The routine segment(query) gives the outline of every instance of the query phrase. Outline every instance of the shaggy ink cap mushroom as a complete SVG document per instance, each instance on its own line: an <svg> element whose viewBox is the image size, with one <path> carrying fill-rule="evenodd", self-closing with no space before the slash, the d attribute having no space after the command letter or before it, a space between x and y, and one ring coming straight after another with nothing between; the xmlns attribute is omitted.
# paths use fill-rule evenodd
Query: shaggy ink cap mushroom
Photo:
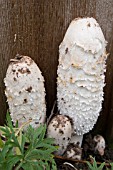
<svg viewBox="0 0 113 170"><path fill-rule="evenodd" d="M19 125L19 126L25 122L32 120L30 124L34 127L38 127L40 124L45 122L46 114L45 96L44 79L40 70L36 64L31 58L27 56L17 55L15 58L10 60L10 63L7 70L6 76L4 80L6 88L5 91L9 108L11 115L12 120L15 124L18 119Z"/></svg>
<svg viewBox="0 0 113 170"><path fill-rule="evenodd" d="M94 18L78 18L73 20L69 26L62 42L59 47L59 63L57 73L58 74L57 81L57 95L58 109L61 114L69 116L73 120L74 126L74 130L77 135L82 135L90 131L94 126L98 118L100 112L102 108L103 94L104 96L103 89L105 85L105 76L104 74L106 70L106 61L107 57L106 50L106 44L107 44L102 31L98 23Z"/></svg>

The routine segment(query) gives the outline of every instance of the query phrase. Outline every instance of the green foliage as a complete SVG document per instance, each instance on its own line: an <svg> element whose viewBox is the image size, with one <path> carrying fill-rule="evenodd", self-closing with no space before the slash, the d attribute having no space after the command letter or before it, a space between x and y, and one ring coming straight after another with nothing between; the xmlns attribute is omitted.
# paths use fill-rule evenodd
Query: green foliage
<svg viewBox="0 0 113 170"><path fill-rule="evenodd" d="M97 163L95 159L96 158L91 157L92 161L93 159L93 164L92 164L87 161L88 166L90 170L102 170L105 164L105 162L102 163L98 168Z"/></svg>
<svg viewBox="0 0 113 170"><path fill-rule="evenodd" d="M112 167L108 168L106 166L106 170L113 170L113 163L110 163L110 166Z"/></svg>
<svg viewBox="0 0 113 170"><path fill-rule="evenodd" d="M46 127L45 125L41 125L39 128L35 129L31 126L29 125L26 131L23 134L23 130L24 126L22 124L22 127L18 128L18 123L16 124L16 128L14 128L9 114L6 115L7 119L6 121L7 123L8 124L3 127L0 127L0 135L1 133L0 142L0 169L6 170L10 170L14 169L17 170L21 169L26 170L45 170L43 169L50 170L56 170L56 164L52 153L57 150L57 147L53 146L54 140L50 138L43 138L45 137ZM2 139L4 136L5 141Z"/></svg>
<svg viewBox="0 0 113 170"><path fill-rule="evenodd" d="M93 163L91 165L91 163L87 161L87 164L89 168L89 170L103 170L104 166L105 166L105 162L101 163L101 164L98 168L97 163L95 159L96 158L94 158L91 156L90 156L92 160ZM110 163L111 168L110 166L109 168L107 167L106 166L106 170L113 170L113 163Z"/></svg>
<svg viewBox="0 0 113 170"><path fill-rule="evenodd" d="M110 163L111 167L111 170L113 170L113 163Z"/></svg>

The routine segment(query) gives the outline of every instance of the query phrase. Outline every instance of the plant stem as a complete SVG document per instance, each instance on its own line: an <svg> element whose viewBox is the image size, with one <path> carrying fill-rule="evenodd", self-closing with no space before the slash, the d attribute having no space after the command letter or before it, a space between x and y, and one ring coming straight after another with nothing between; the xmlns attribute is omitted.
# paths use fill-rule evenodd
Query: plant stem
<svg viewBox="0 0 113 170"><path fill-rule="evenodd" d="M20 162L18 166L17 165L16 170L19 170L21 167L23 163L23 162L24 161Z"/></svg>

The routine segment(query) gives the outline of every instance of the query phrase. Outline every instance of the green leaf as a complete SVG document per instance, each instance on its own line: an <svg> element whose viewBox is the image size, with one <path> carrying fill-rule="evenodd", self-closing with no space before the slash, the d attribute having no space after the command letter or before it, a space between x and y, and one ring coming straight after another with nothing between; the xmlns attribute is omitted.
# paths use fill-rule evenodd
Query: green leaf
<svg viewBox="0 0 113 170"><path fill-rule="evenodd" d="M111 167L111 170L113 170L113 163L110 163Z"/></svg>
<svg viewBox="0 0 113 170"><path fill-rule="evenodd" d="M22 133L21 130L18 136L17 135L18 144L21 145L22 141ZM15 150L17 155L20 155L23 148L21 147L21 152L19 147L16 147ZM18 145L17 144L17 146L18 146Z"/></svg>
<svg viewBox="0 0 113 170"><path fill-rule="evenodd" d="M41 140L41 137L45 135L44 133L44 129L45 130L43 125L42 125L38 128L34 130L32 126L30 124L29 126L26 133L26 137L28 138L29 142L33 143L31 144L33 145L35 141L36 140ZM39 138L40 136L40 139Z"/></svg>
<svg viewBox="0 0 113 170"><path fill-rule="evenodd" d="M45 164L45 162L41 160L37 160L39 161L33 161L32 164L36 169L37 166L37 169L36 170L38 169L43 170L44 170Z"/></svg>
<svg viewBox="0 0 113 170"><path fill-rule="evenodd" d="M12 136L13 142L12 140L13 146L20 148L19 149L21 153L22 151L22 150L18 140L17 137L16 137L14 132L13 131Z"/></svg>
<svg viewBox="0 0 113 170"><path fill-rule="evenodd" d="M96 169L94 170L98 169L96 160L94 160L96 159L92 157L93 161L93 167Z"/></svg>
<svg viewBox="0 0 113 170"><path fill-rule="evenodd" d="M15 126L15 128L18 128L18 121L17 119Z"/></svg>
<svg viewBox="0 0 113 170"><path fill-rule="evenodd" d="M52 143L53 145L55 140L52 138L44 138L43 142L51 145Z"/></svg>
<svg viewBox="0 0 113 170"><path fill-rule="evenodd" d="M32 150L31 150L28 152L27 153L25 156L25 159L28 160L32 160L37 159L35 160L40 159L46 159L46 155L45 155L43 150L38 150L40 149L36 150L38 149L34 149Z"/></svg>
<svg viewBox="0 0 113 170"><path fill-rule="evenodd" d="M90 164L87 160L86 162L91 170L94 170L92 164Z"/></svg>
<svg viewBox="0 0 113 170"><path fill-rule="evenodd" d="M52 159L52 170L57 170L57 168L56 163L54 159Z"/></svg>
<svg viewBox="0 0 113 170"><path fill-rule="evenodd" d="M12 155L7 157L7 162L9 166L11 169L19 162L20 162L20 160L24 157L21 155Z"/></svg>
<svg viewBox="0 0 113 170"><path fill-rule="evenodd" d="M2 149L4 145L4 143L1 138L0 136L0 148Z"/></svg>
<svg viewBox="0 0 113 170"><path fill-rule="evenodd" d="M1 151L0 152L0 164L4 161L4 157Z"/></svg>
<svg viewBox="0 0 113 170"><path fill-rule="evenodd" d="M29 163L27 162L23 164L22 163L22 168L25 170L34 170L33 166Z"/></svg>
<svg viewBox="0 0 113 170"><path fill-rule="evenodd" d="M23 162L22 161L16 166L16 170L20 170L21 166L22 168Z"/></svg>
<svg viewBox="0 0 113 170"><path fill-rule="evenodd" d="M0 167L1 170L12 170L7 163L8 162L5 162L1 164Z"/></svg>
<svg viewBox="0 0 113 170"><path fill-rule="evenodd" d="M46 170L50 170L50 164L48 164L47 160L44 164L44 165L46 168Z"/></svg>
<svg viewBox="0 0 113 170"><path fill-rule="evenodd" d="M22 165L22 168L25 170L44 170L44 169L39 163L39 161L35 162L31 161L32 162L28 161Z"/></svg>
<svg viewBox="0 0 113 170"><path fill-rule="evenodd" d="M103 162L98 168L98 170L102 170L105 164L105 162Z"/></svg>
<svg viewBox="0 0 113 170"><path fill-rule="evenodd" d="M24 123L18 130L18 125L16 125L16 128L14 128L9 114L7 114L7 126L1 127L0 128L2 136L4 136L6 140L3 143L2 139L0 140L2 148L0 152L0 169L7 170L12 170L13 168L17 168L14 170L20 170L18 169L22 168L25 170L44 170L44 168L45 166L47 170L55 170L57 169L56 166L52 153L57 150L57 146L53 146L54 140L49 138L45 138L46 129L46 125L41 125L39 128L35 129L31 126L29 125L27 129L28 130L23 132ZM26 141L27 143L27 148L25 145Z"/></svg>
<svg viewBox="0 0 113 170"><path fill-rule="evenodd" d="M90 157L93 161L93 164L92 164L87 161L87 164L90 169L91 170L102 170L105 164L104 161L98 168L96 160L95 161L95 157L94 159L91 155Z"/></svg>
<svg viewBox="0 0 113 170"><path fill-rule="evenodd" d="M0 128L2 135L7 136L11 135L10 134L10 132L8 128L7 129L5 125L4 127L0 127Z"/></svg>
<svg viewBox="0 0 113 170"><path fill-rule="evenodd" d="M26 139L24 135L22 135L21 146L22 153L24 154L25 145Z"/></svg>
<svg viewBox="0 0 113 170"><path fill-rule="evenodd" d="M7 126L11 129L13 129L13 125L12 122L11 117L8 111L7 112L6 116L6 120Z"/></svg>
<svg viewBox="0 0 113 170"><path fill-rule="evenodd" d="M8 151L10 147L9 145L4 145L4 146L1 153L4 158L6 157L4 156L6 156Z"/></svg>
<svg viewBox="0 0 113 170"><path fill-rule="evenodd" d="M39 141L42 141L44 138L46 131L46 125L42 126L43 128L41 133L39 137Z"/></svg>
<svg viewBox="0 0 113 170"><path fill-rule="evenodd" d="M106 167L106 170L110 170L110 169Z"/></svg>
<svg viewBox="0 0 113 170"><path fill-rule="evenodd" d="M43 148L45 150L49 149L48 150L48 152L52 152L51 153L58 150L58 147L57 146L53 146L42 141L42 142L38 144L37 142L37 145L34 147L38 149L39 147L40 149Z"/></svg>

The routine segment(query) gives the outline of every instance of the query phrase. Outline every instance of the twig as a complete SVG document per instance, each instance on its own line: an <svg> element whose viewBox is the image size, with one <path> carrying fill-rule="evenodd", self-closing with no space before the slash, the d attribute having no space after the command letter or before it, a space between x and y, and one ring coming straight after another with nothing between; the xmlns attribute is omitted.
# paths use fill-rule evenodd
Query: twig
<svg viewBox="0 0 113 170"><path fill-rule="evenodd" d="M78 160L74 159L61 156L55 155L53 156L58 159L70 161L78 163L82 163L87 164L87 160L86 162L85 160ZM109 163L105 163L105 166L110 167L110 164ZM98 166L99 165L103 164L101 162L97 162ZM92 165L93 161L89 161L88 162L90 162Z"/></svg>
<svg viewBox="0 0 113 170"><path fill-rule="evenodd" d="M51 111L51 113L48 119L47 120L47 125L48 125L50 120L54 114L55 104L56 106L56 101L54 101L53 107Z"/></svg>

